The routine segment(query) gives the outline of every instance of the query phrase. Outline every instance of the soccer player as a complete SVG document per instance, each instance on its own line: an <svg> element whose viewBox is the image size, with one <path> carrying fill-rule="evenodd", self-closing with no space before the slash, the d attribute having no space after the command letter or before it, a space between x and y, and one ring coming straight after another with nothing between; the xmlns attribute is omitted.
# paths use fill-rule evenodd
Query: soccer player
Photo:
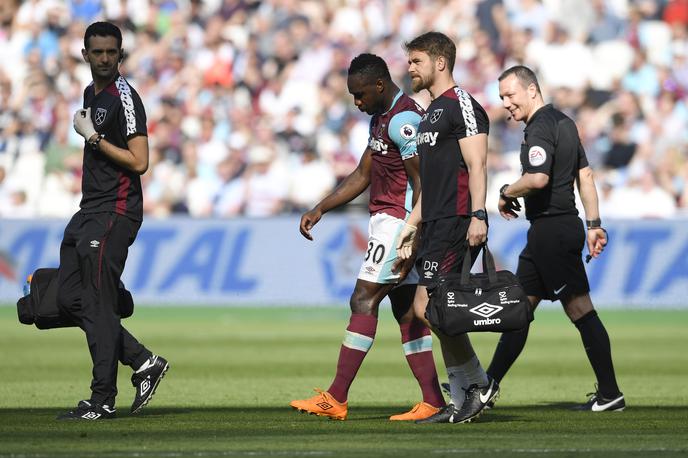
<svg viewBox="0 0 688 458"><path fill-rule="evenodd" d="M148 403L169 366L164 358L154 355L121 326L118 305L118 287L129 247L134 241L142 221L142 194L140 177L148 168L149 155L145 112L139 95L119 73L118 68L123 56L121 30L110 22L96 22L87 27L84 38L83 58L89 64L93 80L85 89L83 109L76 110L73 121L75 130L85 139L82 184L83 194L79 210L67 224L60 249L60 264L58 272L58 304L85 332L93 364L90 399L79 402L76 408L58 417L67 420L74 419L99 420L114 418L118 360L135 371L131 379L136 391L131 410L134 414Z"/></svg>
<svg viewBox="0 0 688 458"><path fill-rule="evenodd" d="M588 281L582 260L582 251L587 238L587 246L591 257L598 257L607 243L607 235L601 224L593 172L590 168L574 122L550 104L545 105L536 76L528 67L514 66L503 72L499 79L500 97L511 118L526 123L520 157L523 173L516 182L502 186L499 199L499 213L508 220L516 218L520 205L516 199L524 196L526 217L530 222L526 245L519 257L517 274L534 310L542 299L560 300L567 315L579 331L589 360L597 379L597 388L586 403L577 406L577 410L598 411L624 410L625 404L624 397L617 385L612 360L609 336L591 302ZM503 334L495 351L488 373L498 381L502 379L525 345L529 327ZM587 234L579 217L574 198L574 179L577 183L586 216Z"/></svg>
<svg viewBox="0 0 688 458"><path fill-rule="evenodd" d="M469 246L473 262L486 239L488 230L485 204L487 181L486 166L489 123L485 110L470 94L456 85L452 75L456 53L455 44L446 35L436 32L428 32L404 44L408 53L409 71L414 92L426 89L431 93L432 101L420 123L417 138L420 167L422 194L399 238L398 251L400 258L412 257L416 228L422 220L419 249L416 265L420 278L413 305L417 318L425 321L425 312L429 299L428 291L442 275L459 271ZM467 335L451 337L436 332L440 342L449 379L451 402L436 414L417 423L463 423L472 421L482 413L486 405L498 398L499 386L483 370Z"/></svg>
<svg viewBox="0 0 688 458"><path fill-rule="evenodd" d="M325 213L350 201L370 187L370 213L368 249L350 300L351 316L340 351L336 375L329 389L309 399L292 401L290 405L298 410L341 420L346 419L348 408L348 391L367 353L373 345L377 326L379 304L386 295L390 298L394 315L400 325L402 345L409 365L421 388L423 399L408 412L390 417L390 420L419 420L434 414L445 404L439 385L432 353L430 330L419 320L414 318L412 303L418 274L409 272L413 262L407 262L399 269L395 248L397 236L405 225L405 221L420 191L419 162L416 152L416 131L423 111L414 101L404 94L391 79L387 65L382 58L371 54L361 54L352 60L348 72L348 88L358 109L371 115L368 144L357 167L338 187L311 210L303 214L300 223L300 232L307 240L312 240L311 230Z"/></svg>

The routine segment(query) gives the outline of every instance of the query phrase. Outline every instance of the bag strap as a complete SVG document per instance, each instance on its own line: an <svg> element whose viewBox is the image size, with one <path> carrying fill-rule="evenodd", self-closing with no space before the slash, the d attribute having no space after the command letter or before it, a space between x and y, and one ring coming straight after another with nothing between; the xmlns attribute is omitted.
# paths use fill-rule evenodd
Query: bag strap
<svg viewBox="0 0 688 458"><path fill-rule="evenodd" d="M482 250L483 273L487 273L490 284L493 284L497 282L497 275L493 257L486 243L479 248ZM468 285L469 281L471 266L471 247L468 246L463 262L461 272L461 285Z"/></svg>

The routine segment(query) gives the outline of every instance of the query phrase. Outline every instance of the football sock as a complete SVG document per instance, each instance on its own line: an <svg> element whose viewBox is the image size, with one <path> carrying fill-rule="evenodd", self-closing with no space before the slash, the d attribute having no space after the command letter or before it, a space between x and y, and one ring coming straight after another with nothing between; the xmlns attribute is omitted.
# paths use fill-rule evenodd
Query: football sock
<svg viewBox="0 0 688 458"><path fill-rule="evenodd" d="M451 402L457 410L462 407L465 397L465 390L468 386L467 379L464 372L460 366L452 366L446 368L448 376L448 380L450 387L450 394Z"/></svg>
<svg viewBox="0 0 688 458"><path fill-rule="evenodd" d="M343 403L347 401L349 388L374 340L378 320L374 315L352 314L345 335L340 351L337 367L337 372L335 378L330 387L327 391L338 401Z"/></svg>
<svg viewBox="0 0 688 458"><path fill-rule="evenodd" d="M618 397L620 393L616 380L613 366L609 336L603 324L599 318L596 311L593 310L574 322L581 335L585 350L597 379L598 385L598 389L602 397L609 399Z"/></svg>
<svg viewBox="0 0 688 458"><path fill-rule="evenodd" d="M424 402L436 407L441 407L445 405L444 399L440 390L436 368L432 352L432 338L429 328L419 320L415 319L409 323L400 324L401 339L405 355L412 372L419 383L422 393Z"/></svg>
<svg viewBox="0 0 688 458"><path fill-rule="evenodd" d="M501 381L520 354L526 343L529 330L529 324L527 326L519 330L503 333L497 345L491 363L486 372L499 383Z"/></svg>
<svg viewBox="0 0 688 458"><path fill-rule="evenodd" d="M462 388L466 389L473 384L480 386L484 386L488 384L489 380L476 355L473 355L468 361L458 366L457 366L465 375L465 384Z"/></svg>

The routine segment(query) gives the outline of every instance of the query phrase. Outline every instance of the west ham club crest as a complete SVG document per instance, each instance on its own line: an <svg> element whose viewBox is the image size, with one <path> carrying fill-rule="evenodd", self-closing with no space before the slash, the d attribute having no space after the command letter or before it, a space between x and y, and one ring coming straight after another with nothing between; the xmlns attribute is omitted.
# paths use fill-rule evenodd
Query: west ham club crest
<svg viewBox="0 0 688 458"><path fill-rule="evenodd" d="M431 115L430 118L430 122L433 124L437 122L440 118L443 112L443 109L435 109Z"/></svg>
<svg viewBox="0 0 688 458"><path fill-rule="evenodd" d="M101 125L105 120L107 114L107 110L99 107L96 111L95 114L95 121L96 125Z"/></svg>

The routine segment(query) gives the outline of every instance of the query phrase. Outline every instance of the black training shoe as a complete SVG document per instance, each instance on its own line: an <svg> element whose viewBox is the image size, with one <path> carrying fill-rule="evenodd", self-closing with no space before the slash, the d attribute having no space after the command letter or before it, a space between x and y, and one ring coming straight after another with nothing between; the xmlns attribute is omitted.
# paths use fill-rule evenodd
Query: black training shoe
<svg viewBox="0 0 688 458"><path fill-rule="evenodd" d="M442 390L447 397L451 399L451 390L449 382L445 382L440 384ZM488 410L493 408L495 404L495 403L493 399L486 404L485 409Z"/></svg>
<svg viewBox="0 0 688 458"><path fill-rule="evenodd" d="M160 356L153 355L148 359L149 367L140 372L137 372L132 375L131 380L133 385L136 389L135 397L131 407L131 413L138 413L152 398L159 383L169 368L168 362Z"/></svg>
<svg viewBox="0 0 688 458"><path fill-rule="evenodd" d="M586 403L578 405L572 408L572 410L581 411L603 412L604 411L623 411L625 407L625 402L623 394L619 393L616 397L610 398L604 398L599 391L592 393L588 393L589 399Z"/></svg>
<svg viewBox="0 0 688 458"><path fill-rule="evenodd" d="M455 419L457 418L458 409L455 408L454 404L448 404L443 407L436 413L431 416L424 419L416 420L415 423L418 424L443 423L456 423Z"/></svg>
<svg viewBox="0 0 688 458"><path fill-rule="evenodd" d="M464 403L455 416L454 423L468 423L478 418L490 403L494 404L499 395L499 385L493 378L488 376L489 382L486 386L481 387L476 384L471 385L466 391Z"/></svg>
<svg viewBox="0 0 688 458"><path fill-rule="evenodd" d="M106 405L97 404L89 400L81 400L75 409L60 415L55 418L58 420L96 420L113 419L115 416L116 410Z"/></svg>

